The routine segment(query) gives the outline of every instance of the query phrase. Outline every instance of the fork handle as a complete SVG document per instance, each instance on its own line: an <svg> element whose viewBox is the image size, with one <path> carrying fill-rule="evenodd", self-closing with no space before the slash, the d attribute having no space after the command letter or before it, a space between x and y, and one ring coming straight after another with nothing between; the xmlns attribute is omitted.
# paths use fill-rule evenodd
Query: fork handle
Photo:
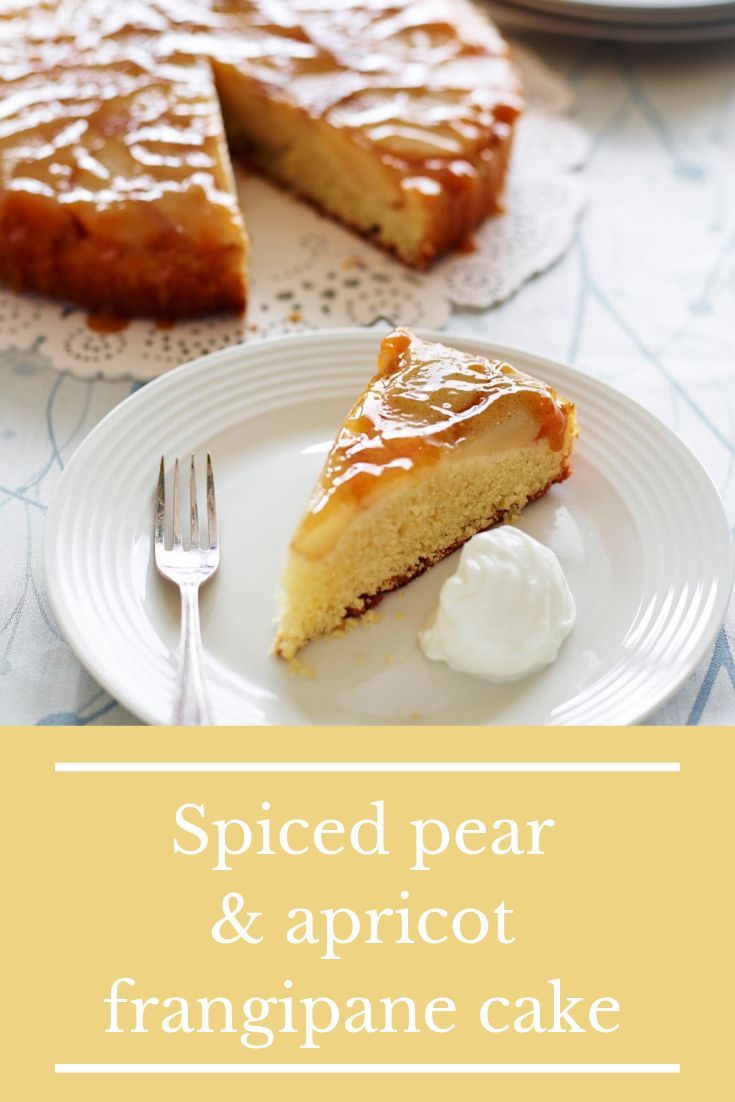
<svg viewBox="0 0 735 1102"><path fill-rule="evenodd" d="M209 725L211 721L205 685L201 633L199 613L199 585L188 584L180 587L181 597L181 641L178 686L174 718L175 725Z"/></svg>

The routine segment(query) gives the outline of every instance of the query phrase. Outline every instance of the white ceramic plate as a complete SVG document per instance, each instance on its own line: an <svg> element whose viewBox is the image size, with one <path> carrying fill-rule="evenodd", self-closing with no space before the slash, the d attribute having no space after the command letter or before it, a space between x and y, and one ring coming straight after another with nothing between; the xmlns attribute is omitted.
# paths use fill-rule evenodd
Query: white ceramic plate
<svg viewBox="0 0 735 1102"><path fill-rule="evenodd" d="M731 21L735 13L735 0L509 0L513 5L543 13L560 14L571 19L593 20L627 24L640 22L652 28L656 26L674 26L688 23L701 24Z"/></svg>
<svg viewBox="0 0 735 1102"><path fill-rule="evenodd" d="M535 4L529 0L524 5L500 0L486 0L486 9L502 30L538 31L551 34L597 40L629 42L647 44L670 44L715 41L735 37L735 21L732 10L715 13L702 8L701 21L681 12L669 21L649 19L645 10L638 13L590 8L568 11L561 0L553 4Z"/></svg>
<svg viewBox="0 0 735 1102"><path fill-rule="evenodd" d="M61 480L48 515L45 549L47 583L55 614L69 642L94 677L130 711L153 724L170 722L178 633L178 596L154 572L151 553L154 492L159 458L211 450L215 464L222 550L222 570L202 592L202 616L212 705L218 724L438 723L477 724L623 724L639 720L674 691L700 660L722 621L731 587L732 559L729 532L718 495L703 468L670 430L622 394L570 368L474 339L442 338L466 350L503 358L551 383L577 403L582 429L572 478L523 512L521 527L556 551L578 603L578 620L553 666L516 684L495 687L424 659L415 639L456 561L453 556L381 603L379 623L360 623L346 635L317 641L301 652L314 677L292 676L283 662L269 655L278 577L287 544L334 433L347 409L374 369L379 333L337 329L226 349L193 362L151 383L112 412L79 447Z"/></svg>

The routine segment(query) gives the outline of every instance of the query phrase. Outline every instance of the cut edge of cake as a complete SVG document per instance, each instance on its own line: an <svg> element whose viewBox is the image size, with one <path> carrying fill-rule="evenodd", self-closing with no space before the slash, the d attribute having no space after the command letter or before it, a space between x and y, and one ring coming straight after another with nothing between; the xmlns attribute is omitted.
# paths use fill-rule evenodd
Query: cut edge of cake
<svg viewBox="0 0 735 1102"><path fill-rule="evenodd" d="M510 124L501 126L464 174L453 179L448 172L441 183L429 174L393 158L376 156L376 151L292 105L270 98L262 86L238 73L233 67L214 65L230 147L263 176L414 269L426 269L436 259L465 242L486 218L502 210L502 200L515 132Z"/></svg>

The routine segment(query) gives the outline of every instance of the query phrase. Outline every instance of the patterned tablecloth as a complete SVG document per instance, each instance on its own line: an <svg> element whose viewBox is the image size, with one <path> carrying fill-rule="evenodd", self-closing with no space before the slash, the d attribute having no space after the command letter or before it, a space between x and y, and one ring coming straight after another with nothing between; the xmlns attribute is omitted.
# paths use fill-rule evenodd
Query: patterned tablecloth
<svg viewBox="0 0 735 1102"><path fill-rule="evenodd" d="M720 488L730 520L735 524L735 70L732 43L678 47L631 47L537 39L532 43L564 79L574 98L576 118L593 136L587 175L591 203L571 249L557 265L501 305L485 312L455 311L446 330L473 333L565 361L620 387L671 425L700 458ZM41 548L46 507L65 463L90 429L137 385L127 381L81 380L52 370L43 351L43 332L0 333L0 724L127 723L135 721L92 681L71 653L53 622L43 584ZM732 609L710 655L676 696L650 720L655 723L735 723L735 615Z"/></svg>

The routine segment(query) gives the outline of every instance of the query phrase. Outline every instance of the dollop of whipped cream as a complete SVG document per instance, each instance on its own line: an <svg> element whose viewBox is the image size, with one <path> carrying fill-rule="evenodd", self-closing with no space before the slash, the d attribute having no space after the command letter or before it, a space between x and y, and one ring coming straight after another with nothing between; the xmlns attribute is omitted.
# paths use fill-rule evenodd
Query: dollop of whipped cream
<svg viewBox="0 0 735 1102"><path fill-rule="evenodd" d="M516 680L539 670L554 661L561 645L573 626L576 615L575 603L559 561L552 551L519 529L507 525L474 535L463 547L457 569L442 587L438 607L419 636L420 646L428 659L444 661L454 670L497 682Z"/></svg>

